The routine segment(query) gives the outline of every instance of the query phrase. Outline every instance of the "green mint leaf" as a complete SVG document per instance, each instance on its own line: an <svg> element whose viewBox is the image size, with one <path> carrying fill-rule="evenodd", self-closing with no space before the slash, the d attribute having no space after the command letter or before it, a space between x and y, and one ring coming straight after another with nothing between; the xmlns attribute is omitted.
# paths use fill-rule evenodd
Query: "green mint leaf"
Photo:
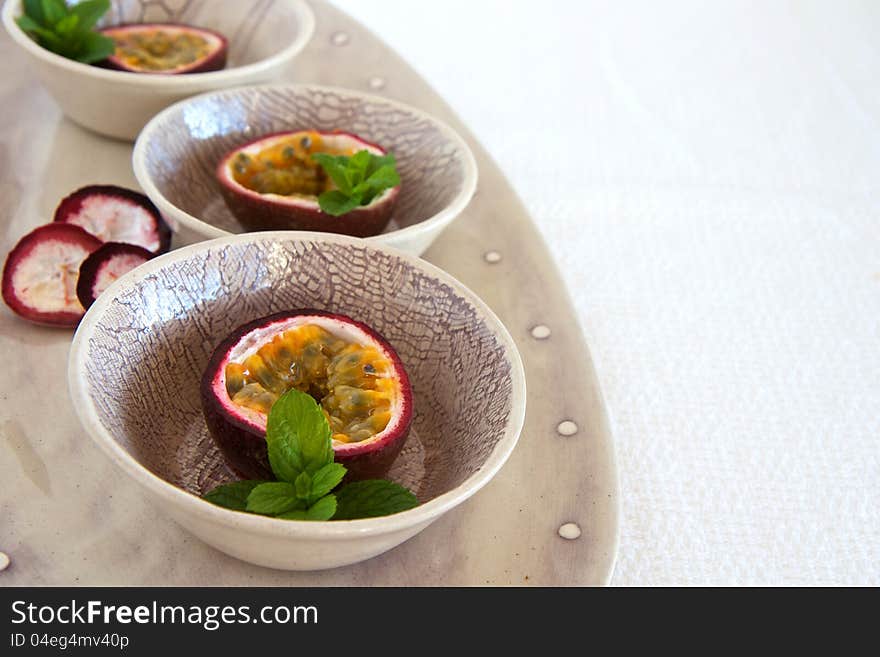
<svg viewBox="0 0 880 657"><path fill-rule="evenodd" d="M45 23L55 26L60 21L68 14L68 9L65 0L42 0L41 4L42 8L42 12L45 19Z"/></svg>
<svg viewBox="0 0 880 657"><path fill-rule="evenodd" d="M312 474L328 463L333 463L333 455L330 426L322 410L311 396L298 390L292 389L281 396L273 405L268 415L266 436L270 466L278 479L293 484L302 472Z"/></svg>
<svg viewBox="0 0 880 657"><path fill-rule="evenodd" d="M311 496L312 482L312 477L305 471L299 474L294 483L295 490L297 498L303 501L308 505Z"/></svg>
<svg viewBox="0 0 880 657"><path fill-rule="evenodd" d="M64 37L68 36L76 30L79 22L79 17L74 14L69 14L61 19L55 26L55 30L58 35Z"/></svg>
<svg viewBox="0 0 880 657"><path fill-rule="evenodd" d="M109 10L110 6L109 0L85 0L71 7L71 12L79 18L79 28L82 30L88 30L95 26L102 16Z"/></svg>
<svg viewBox="0 0 880 657"><path fill-rule="evenodd" d="M21 29L36 39L41 46L55 52L63 46L62 41L51 29L45 28L38 24L29 17L23 15L16 20Z"/></svg>
<svg viewBox="0 0 880 657"><path fill-rule="evenodd" d="M387 153L386 155L380 156L373 155L370 160L370 164L366 172L366 177L367 179L380 168L384 166L391 166L392 168L396 168L396 161L394 155L391 153Z"/></svg>
<svg viewBox="0 0 880 657"><path fill-rule="evenodd" d="M370 165L372 156L367 150L361 150L349 158L349 165L347 171L347 178L350 186L353 190L367 178L367 171Z"/></svg>
<svg viewBox="0 0 880 657"><path fill-rule="evenodd" d="M337 507L337 500L335 496L331 494L323 497L316 501L307 511L307 519L312 520L330 520L335 514Z"/></svg>
<svg viewBox="0 0 880 657"><path fill-rule="evenodd" d="M353 191L355 187L362 182L363 174L357 170L349 168L345 170L344 174L347 184L347 189L352 191L346 192L350 195L353 195Z"/></svg>
<svg viewBox="0 0 880 657"><path fill-rule="evenodd" d="M349 196L339 190L330 190L319 195L318 199L319 205L322 211L333 216L340 216L356 208L361 205L361 200L359 195Z"/></svg>
<svg viewBox="0 0 880 657"><path fill-rule="evenodd" d="M369 184L375 189L381 191L395 187L400 184L400 178L393 164L386 164L374 171L366 181Z"/></svg>
<svg viewBox="0 0 880 657"><path fill-rule="evenodd" d="M37 21L28 15L25 14L17 18L16 21L19 26L23 31L37 33L43 29Z"/></svg>
<svg viewBox="0 0 880 657"><path fill-rule="evenodd" d="M367 205L377 196L386 190L397 186L400 182L399 176L392 165L384 165L378 169L365 181L356 187L354 192L360 194L362 204Z"/></svg>
<svg viewBox="0 0 880 657"><path fill-rule="evenodd" d="M75 58L78 61L85 63L92 63L103 60L112 55L115 50L115 42L110 38L94 32L89 32L84 36L79 53Z"/></svg>
<svg viewBox="0 0 880 657"><path fill-rule="evenodd" d="M276 515L290 511L304 505L297 498L294 486L286 482L270 482L257 485L247 497L246 511L267 515Z"/></svg>
<svg viewBox="0 0 880 657"><path fill-rule="evenodd" d="M349 180L346 174L348 167L348 162L349 158L346 156L335 156L324 153L316 153L311 156L324 170L341 192L347 195L351 193L351 188L349 184Z"/></svg>
<svg viewBox="0 0 880 657"><path fill-rule="evenodd" d="M349 158L349 168L363 172L365 175L371 161L374 156L366 150L359 151Z"/></svg>
<svg viewBox="0 0 880 657"><path fill-rule="evenodd" d="M42 0L24 0L23 4L24 10L24 15L25 15L33 20L37 23L45 26L46 22L42 7Z"/></svg>
<svg viewBox="0 0 880 657"><path fill-rule="evenodd" d="M281 514L275 517L291 520L304 520L317 521L330 520L336 511L337 507L337 501L335 495L326 495L306 510L295 510Z"/></svg>
<svg viewBox="0 0 880 657"><path fill-rule="evenodd" d="M345 467L339 463L329 463L317 471L312 477L309 503L313 504L319 499L331 492L343 479L347 471Z"/></svg>
<svg viewBox="0 0 880 657"><path fill-rule="evenodd" d="M333 520L348 520L389 515L416 507L419 503L414 494L407 489L393 482L386 480L365 480L347 484L336 492L337 502L337 508Z"/></svg>
<svg viewBox="0 0 880 657"><path fill-rule="evenodd" d="M248 496L256 486L266 482L251 480L245 480L243 481L238 481L218 486L204 494L202 498L219 506L235 510L242 511L246 510Z"/></svg>
<svg viewBox="0 0 880 657"><path fill-rule="evenodd" d="M66 46L62 38L57 35L50 29L43 28L39 28L34 31L38 37L38 43L44 47L55 53L64 55Z"/></svg>

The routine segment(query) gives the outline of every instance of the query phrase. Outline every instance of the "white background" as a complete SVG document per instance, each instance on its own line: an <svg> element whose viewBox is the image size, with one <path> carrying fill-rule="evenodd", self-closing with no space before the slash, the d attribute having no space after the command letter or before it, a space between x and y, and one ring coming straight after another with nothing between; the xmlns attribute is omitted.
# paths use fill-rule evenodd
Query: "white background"
<svg viewBox="0 0 880 657"><path fill-rule="evenodd" d="M407 0L336 0L337 5L361 21L407 59L452 106L514 183L555 256L578 311L613 418L622 498L621 541L614 585L700 584L880 584L880 2L623 2L446 0L432 4Z"/></svg>

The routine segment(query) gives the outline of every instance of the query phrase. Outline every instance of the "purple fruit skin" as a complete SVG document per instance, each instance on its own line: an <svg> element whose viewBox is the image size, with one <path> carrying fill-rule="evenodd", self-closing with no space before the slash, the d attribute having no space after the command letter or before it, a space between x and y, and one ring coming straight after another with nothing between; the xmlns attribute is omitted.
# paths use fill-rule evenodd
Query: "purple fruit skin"
<svg viewBox="0 0 880 657"><path fill-rule="evenodd" d="M268 230L302 230L344 234L359 237L369 237L381 233L389 223L397 202L397 187L388 198L373 206L357 208L343 215L337 217L323 212L316 204L313 208L293 206L255 197L231 188L225 180L221 180L220 190L228 208L246 229L253 231Z"/></svg>
<svg viewBox="0 0 880 657"><path fill-rule="evenodd" d="M203 412L208 430L221 451L229 467L239 476L246 479L275 480L269 463L265 433L256 431L253 427L226 412L216 399L212 383L214 376L227 354L247 332L276 320L297 315L318 315L344 319L366 329L387 350L400 376L404 395L403 411L404 416L397 432L383 446L360 453L345 455L334 451L334 460L347 468L346 482L364 479L381 478L388 472L404 445L408 437L412 420L412 392L407 374L398 355L380 335L365 325L342 315L311 309L298 309L279 313L258 319L239 328L215 349L202 377L200 389Z"/></svg>
<svg viewBox="0 0 880 657"><path fill-rule="evenodd" d="M94 291L96 280L103 264L117 255L134 255L142 257L146 262L156 255L142 247L132 244L117 242L107 242L90 254L81 264L76 289L76 294L83 307L87 309L93 304L97 297Z"/></svg>

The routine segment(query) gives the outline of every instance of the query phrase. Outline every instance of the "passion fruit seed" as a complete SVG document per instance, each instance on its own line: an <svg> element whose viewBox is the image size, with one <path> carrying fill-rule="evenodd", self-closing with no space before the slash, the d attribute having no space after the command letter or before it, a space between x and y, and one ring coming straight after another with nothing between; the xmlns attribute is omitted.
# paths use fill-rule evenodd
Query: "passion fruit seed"
<svg viewBox="0 0 880 657"><path fill-rule="evenodd" d="M266 414L277 399L285 392L294 388L312 395L323 408L335 440L346 443L366 440L383 431L392 418L391 405L396 394L396 385L391 375L391 363L378 349L342 340L321 327L313 324L306 324L280 333L241 362L229 362L226 367L226 391L235 404Z"/></svg>

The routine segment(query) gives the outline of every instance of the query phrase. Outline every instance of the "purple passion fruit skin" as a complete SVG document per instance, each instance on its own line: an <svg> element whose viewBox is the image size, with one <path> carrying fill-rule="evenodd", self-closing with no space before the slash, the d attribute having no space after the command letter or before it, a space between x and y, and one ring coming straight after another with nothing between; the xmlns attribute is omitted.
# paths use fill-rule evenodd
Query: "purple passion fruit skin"
<svg viewBox="0 0 880 657"><path fill-rule="evenodd" d="M228 208L247 230L304 230L345 234L360 237L368 237L382 233L390 220L397 202L400 186L386 190L367 204L338 217L322 212L316 196L333 188L332 182L318 163L311 159L312 154L352 155L362 149L378 155L386 155L385 150L350 133L343 132L295 131L267 135L235 149L222 158L216 170L221 192Z"/></svg>
<svg viewBox="0 0 880 657"><path fill-rule="evenodd" d="M76 285L80 266L89 254L101 247L103 242L79 226L62 223L52 223L36 229L23 237L7 256L2 277L2 295L5 302L15 313L32 322L55 327L76 327L84 314L84 309L76 296Z"/></svg>
<svg viewBox="0 0 880 657"><path fill-rule="evenodd" d="M80 266L76 290L77 297L84 308L88 309L102 292L121 276L154 257L153 253L141 247L131 244L115 242L107 242L89 255Z"/></svg>
<svg viewBox="0 0 880 657"><path fill-rule="evenodd" d="M345 316L311 309L299 309L272 314L239 327L216 348L204 373L201 384L202 405L207 427L229 466L238 476L248 479L275 479L269 465L265 438L267 413L275 399L288 389L297 388L312 395L322 407L331 427L335 460L348 468L347 481L383 477L396 459L408 436L413 414L411 385L400 358L384 338L364 324Z"/></svg>
<svg viewBox="0 0 880 657"><path fill-rule="evenodd" d="M121 242L140 246L156 254L167 252L170 247L172 232L155 205L145 195L132 190L112 185L91 185L76 190L61 201L55 212L54 221L77 225L104 242Z"/></svg>
<svg viewBox="0 0 880 657"><path fill-rule="evenodd" d="M116 41L116 52L101 63L103 67L127 72L166 75L210 72L223 69L226 65L227 51L227 40L223 35L208 29L173 23L145 23L110 26L100 32Z"/></svg>

